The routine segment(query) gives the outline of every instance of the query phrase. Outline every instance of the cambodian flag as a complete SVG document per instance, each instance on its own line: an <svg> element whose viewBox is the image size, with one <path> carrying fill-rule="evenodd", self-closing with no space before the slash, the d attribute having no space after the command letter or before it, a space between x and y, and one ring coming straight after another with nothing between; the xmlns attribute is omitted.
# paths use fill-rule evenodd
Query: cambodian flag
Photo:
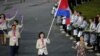
<svg viewBox="0 0 100 56"><path fill-rule="evenodd" d="M55 14L55 16L66 16L66 23L67 25L70 24L70 19L71 11L69 7L68 0L60 0L59 3L57 10Z"/></svg>

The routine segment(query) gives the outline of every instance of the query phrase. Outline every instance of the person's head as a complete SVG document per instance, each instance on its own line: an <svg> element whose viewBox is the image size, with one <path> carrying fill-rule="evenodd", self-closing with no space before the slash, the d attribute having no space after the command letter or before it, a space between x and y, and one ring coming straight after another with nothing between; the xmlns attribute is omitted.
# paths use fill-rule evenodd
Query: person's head
<svg viewBox="0 0 100 56"><path fill-rule="evenodd" d="M100 17L100 14L97 14L97 17Z"/></svg>
<svg viewBox="0 0 100 56"><path fill-rule="evenodd" d="M99 22L100 24L100 16L98 20Z"/></svg>
<svg viewBox="0 0 100 56"><path fill-rule="evenodd" d="M39 35L39 39L41 39L45 38L45 33L44 32L40 32Z"/></svg>
<svg viewBox="0 0 100 56"><path fill-rule="evenodd" d="M12 30L16 30L16 25L12 25Z"/></svg>
<svg viewBox="0 0 100 56"><path fill-rule="evenodd" d="M19 21L18 23L18 20L14 20L14 25L18 25Z"/></svg>
<svg viewBox="0 0 100 56"><path fill-rule="evenodd" d="M90 21L89 22L91 23L95 20L92 18L88 20Z"/></svg>
<svg viewBox="0 0 100 56"><path fill-rule="evenodd" d="M6 18L5 14L0 14L0 18L5 20Z"/></svg>
<svg viewBox="0 0 100 56"><path fill-rule="evenodd" d="M84 41L84 36L81 36L80 39L80 41Z"/></svg>
<svg viewBox="0 0 100 56"><path fill-rule="evenodd" d="M58 5L57 3L53 5L55 6L53 7L56 7L57 9Z"/></svg>
<svg viewBox="0 0 100 56"><path fill-rule="evenodd" d="M77 10L74 10L73 14L74 12L75 16L77 14Z"/></svg>
<svg viewBox="0 0 100 56"><path fill-rule="evenodd" d="M77 15L79 16L83 13L80 12L78 12Z"/></svg>

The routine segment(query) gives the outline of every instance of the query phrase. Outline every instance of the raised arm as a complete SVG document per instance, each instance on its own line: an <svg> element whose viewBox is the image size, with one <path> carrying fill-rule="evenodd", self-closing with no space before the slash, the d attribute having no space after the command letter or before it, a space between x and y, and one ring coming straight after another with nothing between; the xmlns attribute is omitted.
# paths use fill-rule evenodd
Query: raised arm
<svg viewBox="0 0 100 56"><path fill-rule="evenodd" d="M13 17L5 19L8 21L9 21L13 20L16 16L18 12L17 10L15 14Z"/></svg>
<svg viewBox="0 0 100 56"><path fill-rule="evenodd" d="M20 28L24 27L23 26L23 24L17 26Z"/></svg>
<svg viewBox="0 0 100 56"><path fill-rule="evenodd" d="M21 19L21 24L17 27L22 28L23 26L23 16L21 16L22 20Z"/></svg>
<svg viewBox="0 0 100 56"><path fill-rule="evenodd" d="M8 28L11 28L11 25L9 23L7 24Z"/></svg>

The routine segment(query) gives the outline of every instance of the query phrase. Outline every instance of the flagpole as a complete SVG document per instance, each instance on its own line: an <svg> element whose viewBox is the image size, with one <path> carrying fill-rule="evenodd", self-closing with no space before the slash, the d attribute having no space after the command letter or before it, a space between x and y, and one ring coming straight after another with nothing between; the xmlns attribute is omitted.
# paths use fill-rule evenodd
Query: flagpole
<svg viewBox="0 0 100 56"><path fill-rule="evenodd" d="M21 16L22 20L21 21L22 26L23 24L23 18L24 20L23 16ZM23 27L20 32L21 34L22 32L24 28L25 27Z"/></svg>
<svg viewBox="0 0 100 56"><path fill-rule="evenodd" d="M47 39L48 39L52 29L54 22L55 21L57 12L61 2L61 0L60 0L58 6L58 7L54 15L51 25L49 31L47 35Z"/></svg>
<svg viewBox="0 0 100 56"><path fill-rule="evenodd" d="M47 39L48 39L52 29L54 22L56 18L54 17L51 24L49 31L47 35Z"/></svg>

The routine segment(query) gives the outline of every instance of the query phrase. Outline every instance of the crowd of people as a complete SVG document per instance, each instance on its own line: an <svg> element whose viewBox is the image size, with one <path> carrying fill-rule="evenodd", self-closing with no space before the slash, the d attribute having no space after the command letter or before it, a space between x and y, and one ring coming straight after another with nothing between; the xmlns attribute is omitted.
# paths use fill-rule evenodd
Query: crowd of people
<svg viewBox="0 0 100 56"><path fill-rule="evenodd" d="M98 13L95 17L88 19L84 16L83 17L82 13L76 10L72 10L72 13L70 17L70 24L66 24L66 16L56 16L57 20L57 25L63 26L61 27L62 29L60 30L63 30L66 34L67 37L70 36L70 39L74 39L76 41L73 41L76 45L77 46L72 48L77 48L77 52L78 54L76 55L81 56L85 56L86 55L84 51L85 51L84 48L87 47L88 51L94 52L97 54L95 55L100 55L100 16ZM74 6L76 6L83 3L83 2L87 2L89 0L78 0L80 1L76 0L75 0L72 2L72 0L69 1L69 5L70 5L71 1ZM59 2L57 2L53 7L52 12L51 10L51 14L53 14L54 15L56 11L56 10L58 7ZM77 3L73 2L76 1L77 1Z"/></svg>
<svg viewBox="0 0 100 56"><path fill-rule="evenodd" d="M96 14L96 17L88 19L86 17L82 16L82 13L76 10L71 9L73 13L72 14L70 17L70 24L66 24L66 17L64 16L56 16L57 20L57 25L62 26L61 29L62 27L61 31L62 29L66 34L67 37L70 37L70 39L74 39L75 46L72 47L75 49L77 49L77 56L86 56L86 48L88 49L89 47L89 51L95 52L97 54L95 55L100 55L100 17L99 13L97 16ZM18 20L15 20L14 19L15 19L16 16L18 12L16 12L14 16L12 18L8 18L4 15L6 14L0 14L0 41L2 42L0 42L2 45L6 45L7 44L6 39L9 38L9 42L10 50L11 50L10 52L11 54L9 55L14 56L16 55L14 54L18 54L19 44L21 31L20 30L23 26L23 22L22 20L20 25ZM47 56L48 54L47 48L46 44L50 44L50 40L47 38L45 38L45 34L44 32L40 32L36 44L36 49L38 49L38 56ZM91 0L70 0L69 3L70 9L72 6L76 6L85 2L89 1ZM51 14L54 14L58 6L57 2L54 6L52 11ZM12 26L11 24L10 26L10 21L11 21L13 20L15 21L13 21ZM8 29L10 28L11 30L9 31ZM23 16L22 17L23 19Z"/></svg>
<svg viewBox="0 0 100 56"><path fill-rule="evenodd" d="M12 56L16 56L14 55L18 53L19 45L19 41L21 36L19 35L21 34L20 30L23 26L23 22L22 21L20 25L19 22L19 21L15 19L16 16L18 12L16 11L15 15L11 18L7 18L5 14L0 14L0 42L3 46L7 45L7 43L6 39L9 38L10 54ZM10 26L10 22L13 21L13 22ZM23 16L22 17L23 19ZM10 30L9 31L9 29L10 29Z"/></svg>

